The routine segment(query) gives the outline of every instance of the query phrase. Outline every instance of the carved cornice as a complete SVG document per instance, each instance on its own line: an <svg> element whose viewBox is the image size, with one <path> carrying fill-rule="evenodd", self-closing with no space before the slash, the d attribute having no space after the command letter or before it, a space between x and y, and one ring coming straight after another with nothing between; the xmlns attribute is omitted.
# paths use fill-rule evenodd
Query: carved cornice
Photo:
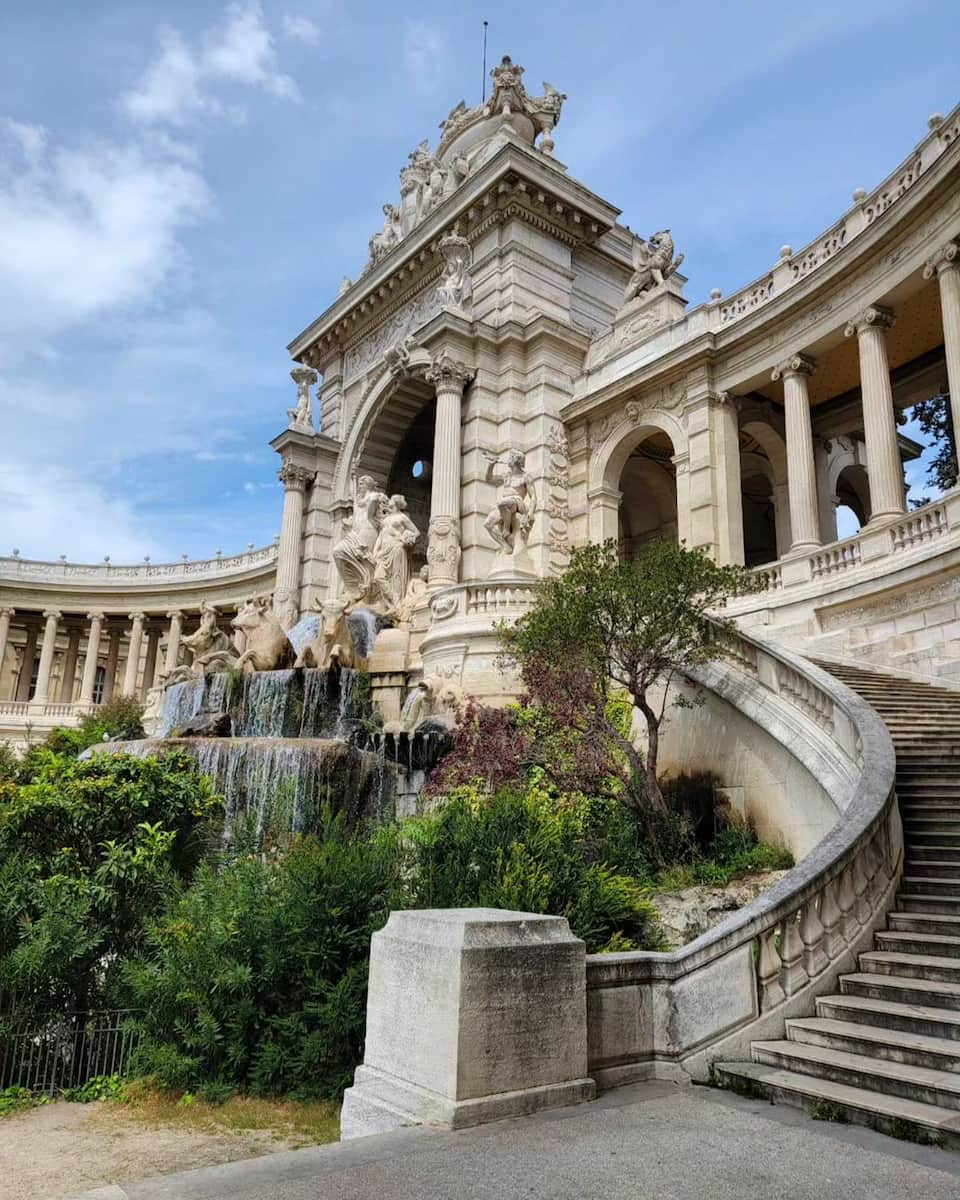
<svg viewBox="0 0 960 1200"><path fill-rule="evenodd" d="M314 478L314 472L300 465L288 461L283 463L278 473L278 477L283 484L286 490L296 490L303 491Z"/></svg>
<svg viewBox="0 0 960 1200"><path fill-rule="evenodd" d="M951 240L937 250L933 256L925 264L923 270L924 279L931 279L934 275L938 276L947 270L956 269L960 264L960 240Z"/></svg>
<svg viewBox="0 0 960 1200"><path fill-rule="evenodd" d="M475 370L459 360L455 360L450 354L444 352L434 358L433 362L425 371L425 380L439 390L451 391L455 390L462 392L466 386L475 376Z"/></svg>
<svg viewBox="0 0 960 1200"><path fill-rule="evenodd" d="M786 358L775 366L771 373L771 380L775 382L783 378L799 375L808 376L812 375L816 368L816 360L810 356L799 353Z"/></svg>
<svg viewBox="0 0 960 1200"><path fill-rule="evenodd" d="M894 324L896 319L893 311L888 308L877 305L872 305L862 310L849 320L844 329L844 336L849 337L869 329L877 329L881 330L891 328Z"/></svg>

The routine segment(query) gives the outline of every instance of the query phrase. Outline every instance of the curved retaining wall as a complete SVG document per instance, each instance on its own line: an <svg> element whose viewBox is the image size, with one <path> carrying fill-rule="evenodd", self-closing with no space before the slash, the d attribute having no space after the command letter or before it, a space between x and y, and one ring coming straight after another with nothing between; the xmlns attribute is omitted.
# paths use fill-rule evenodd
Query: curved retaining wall
<svg viewBox="0 0 960 1200"><path fill-rule="evenodd" d="M682 949L669 953L635 952L587 956L588 1072L602 1088L651 1077L708 1079L711 1061L746 1055L751 1040L781 1035L785 1018L810 1010L814 996L833 986L838 975L851 970L888 908L901 871L902 835L894 793L895 755L887 729L870 706L849 689L802 658L740 636L731 661L709 665L694 680L783 745L804 772L810 786L827 797L836 815L833 827L787 875L761 897ZM801 818L806 800L804 790L794 785L787 796Z"/></svg>

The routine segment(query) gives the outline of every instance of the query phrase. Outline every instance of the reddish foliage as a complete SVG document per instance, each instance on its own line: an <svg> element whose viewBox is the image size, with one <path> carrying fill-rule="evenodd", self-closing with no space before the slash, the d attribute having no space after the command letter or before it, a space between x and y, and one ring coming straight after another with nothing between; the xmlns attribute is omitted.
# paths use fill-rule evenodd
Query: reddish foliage
<svg viewBox="0 0 960 1200"><path fill-rule="evenodd" d="M460 711L449 751L434 771L424 792L429 796L442 795L459 786L479 780L492 792L505 785L520 782L529 763L530 736L518 726L515 713L508 710L483 706L471 698Z"/></svg>

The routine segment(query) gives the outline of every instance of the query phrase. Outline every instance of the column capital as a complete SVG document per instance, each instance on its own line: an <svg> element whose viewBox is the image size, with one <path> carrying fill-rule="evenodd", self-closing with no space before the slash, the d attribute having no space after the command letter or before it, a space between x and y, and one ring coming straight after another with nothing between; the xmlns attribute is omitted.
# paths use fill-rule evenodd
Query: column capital
<svg viewBox="0 0 960 1200"><path fill-rule="evenodd" d="M923 270L923 278L929 280L935 275L939 276L945 272L960 267L960 239L956 239L947 242L937 250L934 254L925 264Z"/></svg>
<svg viewBox="0 0 960 1200"><path fill-rule="evenodd" d="M307 485L313 481L315 473L304 467L289 461L285 461L278 472L278 477L286 490L304 491Z"/></svg>
<svg viewBox="0 0 960 1200"><path fill-rule="evenodd" d="M136 611L128 614L129 620L134 623L141 623L146 620L146 613L142 611Z"/></svg>
<svg viewBox="0 0 960 1200"><path fill-rule="evenodd" d="M845 326L844 334L847 338L870 329L887 329L892 327L896 319L892 310L886 307L878 305L871 305L854 315Z"/></svg>
<svg viewBox="0 0 960 1200"><path fill-rule="evenodd" d="M48 609L43 611L42 615L47 621L54 620L58 621L62 618L62 614L59 610L53 609Z"/></svg>
<svg viewBox="0 0 960 1200"><path fill-rule="evenodd" d="M184 612L181 610L172 610L165 613L166 620L184 619Z"/></svg>
<svg viewBox="0 0 960 1200"><path fill-rule="evenodd" d="M813 374L816 368L816 360L811 356L799 352L784 359L771 370L771 380L775 382L783 378L800 375L809 376Z"/></svg>
<svg viewBox="0 0 960 1200"><path fill-rule="evenodd" d="M105 613L102 611L92 611L86 613L85 616L87 620L92 621L96 620L102 622L105 618Z"/></svg>
<svg viewBox="0 0 960 1200"><path fill-rule="evenodd" d="M13 618L16 614L16 610L12 607L4 607L0 609L0 617Z"/></svg>
<svg viewBox="0 0 960 1200"><path fill-rule="evenodd" d="M426 381L438 389L463 391L466 386L475 376L475 370L459 360L455 360L449 353L443 352L435 357L425 373Z"/></svg>

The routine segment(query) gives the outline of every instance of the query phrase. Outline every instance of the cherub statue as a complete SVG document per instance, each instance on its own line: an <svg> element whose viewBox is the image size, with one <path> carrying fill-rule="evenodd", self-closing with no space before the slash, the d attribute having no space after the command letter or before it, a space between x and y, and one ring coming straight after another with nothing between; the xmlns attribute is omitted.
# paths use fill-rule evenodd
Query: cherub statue
<svg viewBox="0 0 960 1200"><path fill-rule="evenodd" d="M502 484L502 492L495 508L491 510L483 526L504 553L511 555L525 543L530 531L537 506L537 497L532 477L524 471L525 457L522 452L512 449L507 452L505 459L500 459L488 452L483 452L488 460L486 476L488 482L499 480Z"/></svg>
<svg viewBox="0 0 960 1200"><path fill-rule="evenodd" d="M665 280L677 271L684 259L683 253L674 258L674 243L669 229L655 233L646 243L640 238L633 243L633 258L634 272L626 288L624 299L626 303L649 291L661 286Z"/></svg>

